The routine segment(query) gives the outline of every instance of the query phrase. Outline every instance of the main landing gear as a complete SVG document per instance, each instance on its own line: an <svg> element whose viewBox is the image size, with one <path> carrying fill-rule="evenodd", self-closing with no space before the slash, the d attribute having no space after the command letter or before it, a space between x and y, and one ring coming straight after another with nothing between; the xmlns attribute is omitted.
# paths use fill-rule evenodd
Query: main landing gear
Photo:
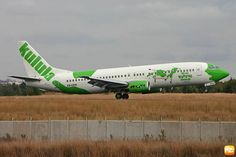
<svg viewBox="0 0 236 157"><path fill-rule="evenodd" d="M129 95L126 93L116 93L115 97L116 97L117 100L123 99L127 99L125 100L129 99Z"/></svg>

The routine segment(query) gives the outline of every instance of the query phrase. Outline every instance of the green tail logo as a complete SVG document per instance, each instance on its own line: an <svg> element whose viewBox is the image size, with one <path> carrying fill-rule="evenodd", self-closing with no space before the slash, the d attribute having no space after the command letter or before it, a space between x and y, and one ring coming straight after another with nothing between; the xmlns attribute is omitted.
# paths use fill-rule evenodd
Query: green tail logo
<svg viewBox="0 0 236 157"><path fill-rule="evenodd" d="M40 56L38 56L28 48L28 44L26 43L24 43L20 48L19 50L21 54L21 55L31 66L33 68L37 71L39 75L43 77L48 81L49 81L56 75L54 74L56 73L52 72L52 68L51 67L47 67Z"/></svg>

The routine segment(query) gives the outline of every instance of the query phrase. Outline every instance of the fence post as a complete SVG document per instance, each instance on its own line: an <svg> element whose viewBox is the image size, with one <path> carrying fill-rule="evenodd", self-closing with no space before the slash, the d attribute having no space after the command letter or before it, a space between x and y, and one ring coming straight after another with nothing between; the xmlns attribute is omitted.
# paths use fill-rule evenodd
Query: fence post
<svg viewBox="0 0 236 157"><path fill-rule="evenodd" d="M180 126L180 141L182 142L183 131L182 122L182 118L180 116L179 120Z"/></svg>
<svg viewBox="0 0 236 157"><path fill-rule="evenodd" d="M162 117L160 117L160 130L162 130Z"/></svg>
<svg viewBox="0 0 236 157"><path fill-rule="evenodd" d="M86 137L87 141L89 138L88 135L89 137L88 132L88 128L89 130L88 125L88 118L86 116Z"/></svg>
<svg viewBox="0 0 236 157"><path fill-rule="evenodd" d="M145 129L143 117L142 118L141 120L142 124L142 128L143 138L142 136L143 140L145 137Z"/></svg>
<svg viewBox="0 0 236 157"><path fill-rule="evenodd" d="M67 117L67 140L71 139L70 138L70 132L69 121L69 117Z"/></svg>
<svg viewBox="0 0 236 157"><path fill-rule="evenodd" d="M199 136L201 142L202 140L202 131L201 127L202 129L201 119L199 117L199 129L200 127L199 132L200 130L199 134L200 138Z"/></svg>
<svg viewBox="0 0 236 157"><path fill-rule="evenodd" d="M221 119L219 122L219 128L218 126L219 129L218 131L219 135L218 137L220 141L221 139Z"/></svg>
<svg viewBox="0 0 236 157"><path fill-rule="evenodd" d="M49 116L48 125L48 131L49 135L48 135L51 143L52 141L52 129L51 122L51 118Z"/></svg>
<svg viewBox="0 0 236 157"><path fill-rule="evenodd" d="M30 140L32 140L32 117L30 117Z"/></svg>
<svg viewBox="0 0 236 157"><path fill-rule="evenodd" d="M15 131L14 126L14 118L12 116L12 135L10 136L14 137L14 129Z"/></svg>
<svg viewBox="0 0 236 157"><path fill-rule="evenodd" d="M108 123L106 118L105 116L106 128L106 140L108 140Z"/></svg>
<svg viewBox="0 0 236 157"><path fill-rule="evenodd" d="M126 122L125 117L123 121L124 123L124 129L123 127L124 131L124 135L122 136L124 136L124 140L126 140Z"/></svg>

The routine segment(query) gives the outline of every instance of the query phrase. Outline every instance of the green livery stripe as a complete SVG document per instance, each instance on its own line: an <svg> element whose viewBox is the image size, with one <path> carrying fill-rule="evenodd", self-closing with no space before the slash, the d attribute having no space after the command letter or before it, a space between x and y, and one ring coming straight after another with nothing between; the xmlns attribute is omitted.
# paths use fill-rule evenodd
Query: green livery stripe
<svg viewBox="0 0 236 157"><path fill-rule="evenodd" d="M157 70L155 73L156 77L157 76L165 77L166 75L165 71L163 70Z"/></svg>
<svg viewBox="0 0 236 157"><path fill-rule="evenodd" d="M65 93L78 94L89 94L91 93L86 90L76 87L67 87L63 85L63 84L58 81L55 80L52 82L54 86L60 90Z"/></svg>
<svg viewBox="0 0 236 157"><path fill-rule="evenodd" d="M128 86L129 92L134 93L141 93L144 92L142 93L147 92L151 89L149 89L148 81L144 80L142 82L142 80L140 81L135 81L129 82Z"/></svg>
<svg viewBox="0 0 236 157"><path fill-rule="evenodd" d="M214 81L216 82L230 75L229 74L226 70L225 70L216 66L212 64L208 64L208 68L204 71L209 75L210 75L209 81L210 80Z"/></svg>
<svg viewBox="0 0 236 157"><path fill-rule="evenodd" d="M93 75L95 72L95 70L89 70L85 71L77 71L73 72L73 74L74 78L78 78L82 76L89 76L89 77Z"/></svg>
<svg viewBox="0 0 236 157"><path fill-rule="evenodd" d="M153 73L147 76L155 75L153 76L159 76L163 78L164 77L166 77L172 79L174 74L176 74L176 73L178 69L179 68L172 68L170 71L169 75L167 71L168 70L157 70Z"/></svg>
<svg viewBox="0 0 236 157"><path fill-rule="evenodd" d="M222 79L222 77L221 70L219 69L214 70L206 69L206 71L205 72L210 75L210 76L209 80L216 81L218 81Z"/></svg>

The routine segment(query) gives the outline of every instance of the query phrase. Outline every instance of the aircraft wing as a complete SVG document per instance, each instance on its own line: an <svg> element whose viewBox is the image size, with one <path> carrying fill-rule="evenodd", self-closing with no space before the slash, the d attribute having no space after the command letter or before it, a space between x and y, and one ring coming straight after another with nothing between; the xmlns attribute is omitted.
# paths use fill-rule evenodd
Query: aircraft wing
<svg viewBox="0 0 236 157"><path fill-rule="evenodd" d="M104 88L108 90L114 90L123 89L128 87L128 83L123 81L119 81L109 80L94 78L86 76L81 76L81 78L84 78L89 80L89 82L88 83L92 85L97 86L101 88Z"/></svg>
<svg viewBox="0 0 236 157"><path fill-rule="evenodd" d="M17 76L7 76L10 77L23 80L26 81L40 81L42 79L36 78L25 77Z"/></svg>

